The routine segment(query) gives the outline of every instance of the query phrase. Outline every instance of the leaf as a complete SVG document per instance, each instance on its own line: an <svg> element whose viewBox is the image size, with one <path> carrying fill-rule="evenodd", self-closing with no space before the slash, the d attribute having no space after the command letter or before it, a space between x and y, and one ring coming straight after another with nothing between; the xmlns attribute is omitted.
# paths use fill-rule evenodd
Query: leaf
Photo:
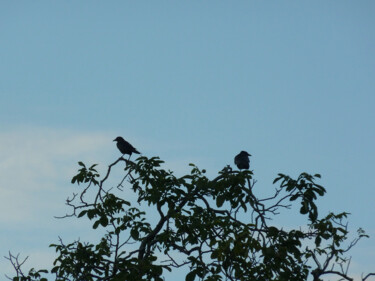
<svg viewBox="0 0 375 281"><path fill-rule="evenodd" d="M324 187L320 185L316 184L315 183L316 188L313 189L321 196L323 196L326 191Z"/></svg>
<svg viewBox="0 0 375 281"><path fill-rule="evenodd" d="M74 176L71 181L72 185L73 184L77 181L77 176Z"/></svg>
<svg viewBox="0 0 375 281"><path fill-rule="evenodd" d="M223 196L218 196L216 200L216 203L217 207L222 207L223 204L225 200Z"/></svg>
<svg viewBox="0 0 375 281"><path fill-rule="evenodd" d="M185 281L194 281L196 276L196 272L194 271L192 271L186 275Z"/></svg>
<svg viewBox="0 0 375 281"><path fill-rule="evenodd" d="M158 266L154 268L154 273L160 276L162 274L163 270L164 269L160 266Z"/></svg>
<svg viewBox="0 0 375 281"><path fill-rule="evenodd" d="M130 230L132 231L130 232L131 236L134 240L138 240L139 238L139 233L137 229L134 228Z"/></svg>
<svg viewBox="0 0 375 281"><path fill-rule="evenodd" d="M106 227L108 224L108 218L106 216L102 216L100 219L100 224L104 227Z"/></svg>
<svg viewBox="0 0 375 281"><path fill-rule="evenodd" d="M93 171L97 171L94 169L98 164L93 164L89 169L89 170Z"/></svg>
<svg viewBox="0 0 375 281"><path fill-rule="evenodd" d="M302 214L304 214L308 213L308 208L304 203L300 209L300 213Z"/></svg>
<svg viewBox="0 0 375 281"><path fill-rule="evenodd" d="M300 195L298 194L293 194L295 195L291 196L289 200L291 201L295 201Z"/></svg>
<svg viewBox="0 0 375 281"><path fill-rule="evenodd" d="M211 259L217 259L219 255L218 251L216 250L214 251L213 251L211 255Z"/></svg>
<svg viewBox="0 0 375 281"><path fill-rule="evenodd" d="M84 211L80 212L78 216L78 218L79 218L85 215L87 212L85 209Z"/></svg>
<svg viewBox="0 0 375 281"><path fill-rule="evenodd" d="M95 217L96 213L96 210L94 209L89 210L87 211L87 215L90 220Z"/></svg>
<svg viewBox="0 0 375 281"><path fill-rule="evenodd" d="M321 243L321 239L322 240L320 236L317 236L315 240L315 243L317 247L319 247Z"/></svg>
<svg viewBox="0 0 375 281"><path fill-rule="evenodd" d="M269 231L270 236L277 236L279 234L279 230L275 227L272 226L268 228L268 233Z"/></svg>
<svg viewBox="0 0 375 281"><path fill-rule="evenodd" d="M100 222L100 220L96 221L93 225L93 229L96 229L98 226Z"/></svg>
<svg viewBox="0 0 375 281"><path fill-rule="evenodd" d="M315 222L317 220L318 214L316 208L315 204L314 206L313 204L312 210L309 214L309 219L313 222Z"/></svg>

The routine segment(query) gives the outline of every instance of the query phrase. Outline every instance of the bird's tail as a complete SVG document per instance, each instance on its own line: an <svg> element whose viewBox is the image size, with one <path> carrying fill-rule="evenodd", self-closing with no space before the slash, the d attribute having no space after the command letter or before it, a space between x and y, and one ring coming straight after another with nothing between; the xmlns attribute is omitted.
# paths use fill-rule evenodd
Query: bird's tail
<svg viewBox="0 0 375 281"><path fill-rule="evenodd" d="M135 149L136 150L132 153L139 154L141 153Z"/></svg>

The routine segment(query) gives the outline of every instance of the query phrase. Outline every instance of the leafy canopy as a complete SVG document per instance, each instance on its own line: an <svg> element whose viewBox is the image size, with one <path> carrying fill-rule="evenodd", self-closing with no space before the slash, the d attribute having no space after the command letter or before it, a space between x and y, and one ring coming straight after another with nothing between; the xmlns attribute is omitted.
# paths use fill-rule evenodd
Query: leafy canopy
<svg viewBox="0 0 375 281"><path fill-rule="evenodd" d="M221 170L216 178L210 180L201 169L192 164L190 174L179 177L161 167L163 161L156 157L139 157L134 163L121 157L109 166L106 174L101 180L95 165L88 167L80 161L78 173L72 179L72 183L78 185L79 192L67 199L67 205L72 208L72 213L65 216L91 220L93 229L105 229L105 235L95 244L78 240L67 244L60 239L59 243L51 245L58 254L50 273L54 274L56 280L113 280L163 280L165 272L187 267L186 281L201 280L279 280L320 280L325 274L334 274L347 280L353 280L346 274L350 260L344 255L362 238L367 236L362 229L358 229L358 236L348 243L347 213L330 213L323 217L319 216L316 200L325 194L325 188L316 182L321 176L304 173L295 179L280 173L273 183L277 186L272 197L260 198L254 195L256 181L251 170L237 171L228 166ZM299 207L299 213L306 218L306 225L297 229L286 230L271 224L282 209L289 209L294 203ZM22 272L18 258L10 254L9 258L15 267L17 275L13 280L47 280L45 276L46 270L37 271L33 269L26 275ZM116 187L109 186L108 180L115 165L124 167L124 175ZM126 195L133 191L137 199L133 202L126 200ZM365 280L374 274L370 273L361 280Z"/></svg>

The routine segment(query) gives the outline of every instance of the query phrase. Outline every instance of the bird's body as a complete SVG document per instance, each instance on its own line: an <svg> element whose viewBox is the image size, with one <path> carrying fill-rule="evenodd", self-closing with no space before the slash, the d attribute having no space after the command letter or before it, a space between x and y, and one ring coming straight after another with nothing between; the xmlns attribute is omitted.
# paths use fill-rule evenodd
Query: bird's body
<svg viewBox="0 0 375 281"><path fill-rule="evenodd" d="M125 154L129 154L129 159L132 153L139 154L141 153L128 142L121 137L120 136L113 140L117 142L117 146L120 151L123 155Z"/></svg>
<svg viewBox="0 0 375 281"><path fill-rule="evenodd" d="M244 151L242 151L237 155L235 156L234 161L234 162L240 170L243 169L249 169L250 167L250 161L249 156L251 156L248 152Z"/></svg>

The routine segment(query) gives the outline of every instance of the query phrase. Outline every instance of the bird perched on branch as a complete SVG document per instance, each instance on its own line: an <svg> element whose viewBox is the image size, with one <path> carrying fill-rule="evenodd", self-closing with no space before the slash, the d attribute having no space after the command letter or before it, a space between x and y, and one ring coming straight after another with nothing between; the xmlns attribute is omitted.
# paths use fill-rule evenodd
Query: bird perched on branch
<svg viewBox="0 0 375 281"><path fill-rule="evenodd" d="M250 165L250 161L249 156L251 156L252 155L245 151L241 151L238 155L235 156L234 161L234 162L240 170L243 169L249 169Z"/></svg>
<svg viewBox="0 0 375 281"><path fill-rule="evenodd" d="M141 153L128 142L121 137L120 136L113 140L117 142L117 146L120 151L123 155L125 154L129 154L129 160L132 153L140 154Z"/></svg>

